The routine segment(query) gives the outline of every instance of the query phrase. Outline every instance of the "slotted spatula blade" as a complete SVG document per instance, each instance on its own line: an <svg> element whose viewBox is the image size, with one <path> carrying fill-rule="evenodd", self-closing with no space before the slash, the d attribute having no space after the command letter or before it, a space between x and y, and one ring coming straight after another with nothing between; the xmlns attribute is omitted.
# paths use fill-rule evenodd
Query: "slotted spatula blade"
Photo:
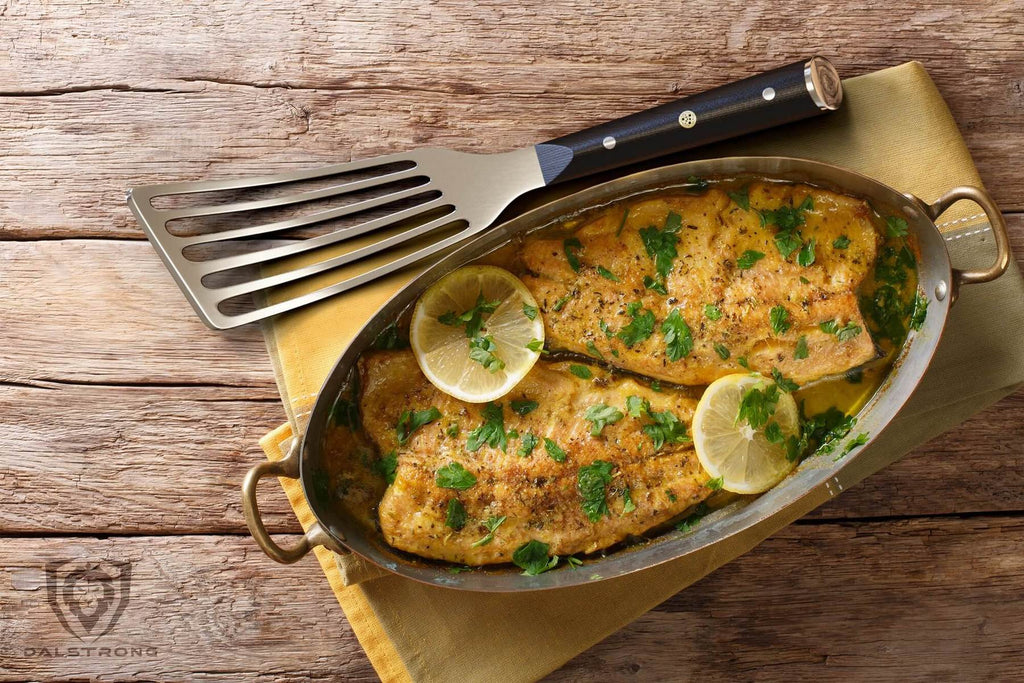
<svg viewBox="0 0 1024 683"><path fill-rule="evenodd" d="M320 168L250 178L185 182L131 188L127 202L170 272L202 320L213 329L227 329L289 311L367 283L452 248L489 226L514 198L533 189L809 117L838 107L843 96L838 76L829 61L816 57L542 144L500 154L472 154L442 149L424 149ZM293 291L303 281L312 283L312 291Z"/></svg>

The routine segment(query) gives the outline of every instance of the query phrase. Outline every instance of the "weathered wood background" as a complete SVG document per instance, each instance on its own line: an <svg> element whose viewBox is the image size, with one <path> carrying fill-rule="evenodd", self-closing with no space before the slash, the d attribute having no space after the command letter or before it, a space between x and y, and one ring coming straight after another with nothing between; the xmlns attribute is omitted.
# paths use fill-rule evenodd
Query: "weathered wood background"
<svg viewBox="0 0 1024 683"><path fill-rule="evenodd" d="M261 457L256 439L284 419L259 331L209 332L193 315L124 207L123 190L131 184L289 169L429 144L464 149L504 149L560 134L818 52L831 56L843 74L861 73L913 59L923 61L952 108L987 186L1007 213L1018 257L1024 253L1024 3L740 1L503 2L351 3L347 8L304 0L267 3L64 2L0 0L0 490L0 679L373 679L375 675L312 560L284 569L262 556L246 535L237 489L244 471ZM1024 474L1024 393L1017 393L919 450L572 661L552 677L564 680L1020 679L1024 674ZM78 556L134 561L132 601L111 636L118 645L147 645L158 653L140 658L38 656L29 650L80 644L63 631L45 601L44 563ZM266 517L277 532L297 531L282 496L266 488Z"/></svg>

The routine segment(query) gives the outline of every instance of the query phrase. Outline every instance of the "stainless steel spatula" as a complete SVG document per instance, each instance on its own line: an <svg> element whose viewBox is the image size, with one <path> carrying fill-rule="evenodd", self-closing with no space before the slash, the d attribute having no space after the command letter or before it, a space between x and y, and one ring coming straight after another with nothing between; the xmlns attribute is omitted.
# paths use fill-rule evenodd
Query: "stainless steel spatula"
<svg viewBox="0 0 1024 683"><path fill-rule="evenodd" d="M809 117L838 108L842 99L841 83L833 66L825 58L815 57L535 146L498 154L472 154L442 149L425 149L309 170L239 179L186 182L130 188L127 202L171 273L202 320L215 329L225 329L267 318L360 286L450 248L487 227L513 199L530 190ZM314 291L292 295L290 284L316 276Z"/></svg>

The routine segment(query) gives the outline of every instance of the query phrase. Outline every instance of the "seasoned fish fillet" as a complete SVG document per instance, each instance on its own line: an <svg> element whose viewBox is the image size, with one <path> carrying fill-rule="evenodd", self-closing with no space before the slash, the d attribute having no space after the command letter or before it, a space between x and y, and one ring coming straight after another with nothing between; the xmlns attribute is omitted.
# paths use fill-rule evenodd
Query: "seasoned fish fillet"
<svg viewBox="0 0 1024 683"><path fill-rule="evenodd" d="M669 412L688 427L697 401L678 391L657 392L631 378L614 378L597 367L587 367L594 379L584 379L569 372L569 363L540 361L514 391L500 402L507 447L485 444L472 452L466 444L498 408L462 402L440 392L422 375L410 350L365 354L359 362L362 391L360 406L365 430L383 454L397 452L395 478L379 505L379 522L385 538L392 546L421 556L474 565L509 562L515 549L534 539L548 544L552 555L594 552L654 527L706 498L712 491L688 439L681 443L668 441L655 452L655 414ZM597 461L609 462L611 478L603 497L593 501L608 508L591 522L578 486L579 470ZM402 445L395 429L404 411L423 411L435 407L442 416L412 432ZM625 415L593 437L585 412L597 403L616 408ZM465 491L440 487L437 482L438 471L456 462L476 479ZM466 523L459 531L445 525L451 500L455 499L465 508ZM629 395L648 400L651 409L635 418L626 409ZM489 542L472 546L488 534L486 520L505 517ZM529 455L519 454L530 433L538 440ZM528 406L521 401L537 401L537 407L521 416ZM555 461L559 450L564 451L564 462ZM634 509L627 512L627 492Z"/></svg>
<svg viewBox="0 0 1024 683"><path fill-rule="evenodd" d="M573 231L567 239L527 238L521 251L526 283L541 305L549 347L595 356L595 350L613 365L647 376L685 385L703 385L727 374L744 371L739 359L746 359L750 369L768 375L773 367L800 383L847 370L873 359L877 353L858 308L857 290L873 266L881 238L870 220L870 209L864 201L803 185L754 182L748 186L748 195L736 198L715 187L698 196L679 193L630 203L625 221L623 206L610 209ZM794 215L799 223L790 233L798 246L815 242L803 257L805 264L813 251L813 264L800 265L798 249L785 258L775 244L779 226L770 216L763 226L760 212L780 209L789 214L776 220L785 225ZM674 309L677 331L680 316L692 336L692 350L673 361L662 326ZM664 231L671 211L682 218L677 232ZM794 357L802 337L807 348L806 358ZM664 278L658 278L658 253L662 261ZM741 269L745 252L752 266ZM776 327L772 325L772 309L777 309ZM803 203L810 196L813 208Z"/></svg>

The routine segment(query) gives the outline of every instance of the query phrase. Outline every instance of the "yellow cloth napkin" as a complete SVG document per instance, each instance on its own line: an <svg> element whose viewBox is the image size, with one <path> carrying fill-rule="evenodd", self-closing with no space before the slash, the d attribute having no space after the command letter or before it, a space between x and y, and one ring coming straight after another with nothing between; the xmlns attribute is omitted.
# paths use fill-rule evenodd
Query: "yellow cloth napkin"
<svg viewBox="0 0 1024 683"><path fill-rule="evenodd" d="M381 572L356 558L338 556L319 547L315 552L343 609L376 670L383 680L535 680L705 575L751 548L792 519L772 518L727 545L625 577L552 592L514 595L470 594L427 586ZM915 62L844 81L847 101L838 113L701 150L700 156L778 154L819 159L852 168L930 202L955 185L981 183L968 152L940 95L921 64ZM859 457L850 481L855 482L995 400L1024 377L1019 351L1012 347L982 366L969 341L991 332L984 317L970 312L998 307L1002 328L1015 328L1007 320L1007 297L1012 304L1009 316L1024 324L1020 276L1015 269L998 282L966 289L949 322L959 330L955 342L946 342L933 370L901 415L871 448L872 458ZM260 441L269 459L282 458L281 445L305 424L321 383L358 328L413 275L403 274L277 319L263 327L289 421ZM976 238L948 242L961 257L991 262L991 238L986 241L984 217L975 206L961 202L944 215L939 229ZM296 480L281 480L304 529L314 520ZM545 199L568 191L561 188L542 193ZM794 518L807 511L793 511Z"/></svg>

